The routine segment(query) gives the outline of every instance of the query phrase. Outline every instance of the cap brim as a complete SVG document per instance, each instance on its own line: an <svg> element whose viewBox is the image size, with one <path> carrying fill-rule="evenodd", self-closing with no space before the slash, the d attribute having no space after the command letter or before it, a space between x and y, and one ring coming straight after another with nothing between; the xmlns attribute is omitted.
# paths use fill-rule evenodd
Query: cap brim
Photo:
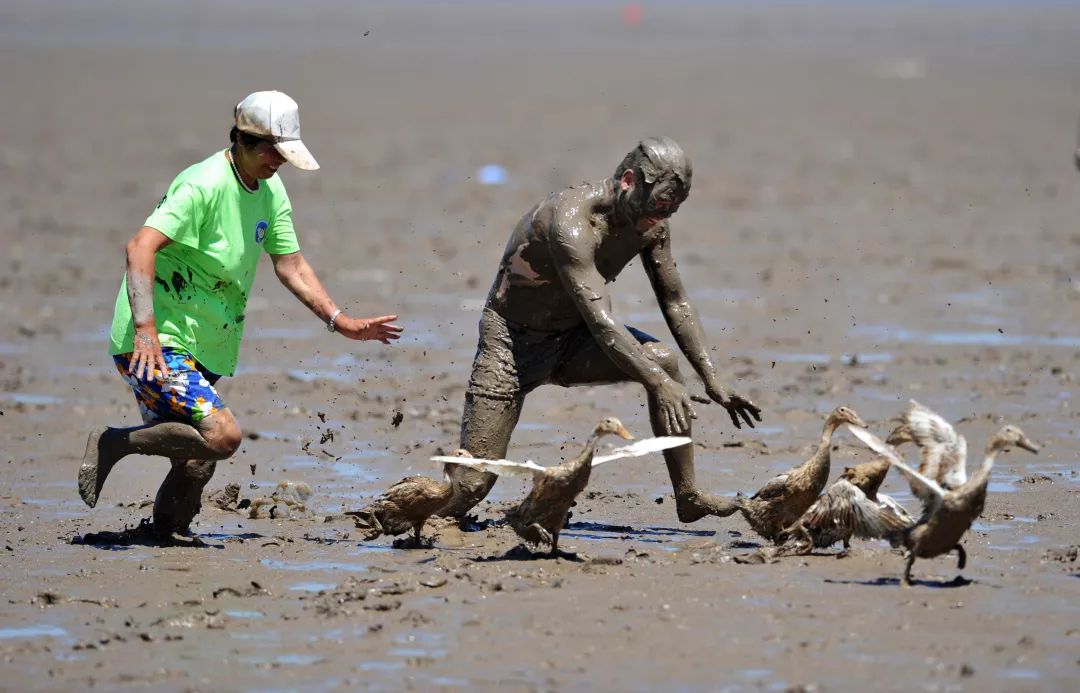
<svg viewBox="0 0 1080 693"><path fill-rule="evenodd" d="M320 168L319 164L308 149L301 140L278 141L274 145L277 150L289 163L302 170L314 171Z"/></svg>

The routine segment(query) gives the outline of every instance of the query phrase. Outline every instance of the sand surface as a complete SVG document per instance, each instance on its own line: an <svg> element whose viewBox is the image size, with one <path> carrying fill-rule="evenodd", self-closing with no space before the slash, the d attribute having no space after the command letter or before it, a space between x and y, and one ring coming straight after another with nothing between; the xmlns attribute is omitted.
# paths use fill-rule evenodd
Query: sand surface
<svg viewBox="0 0 1080 693"><path fill-rule="evenodd" d="M780 5L701 3L647 5L641 27L624 26L617 4L447 5L317 2L18 2L0 7L0 248L0 464L6 465L0 508L0 688L158 687L165 690L398 688L832 690L1076 690L1080 673L1078 414L1071 404L1080 367L1080 176L1071 164L1080 99L1080 7L1015 3ZM695 162L694 192L674 220L674 250L725 377L765 409L759 429L735 431L721 409L701 405L695 435L700 483L721 494L749 491L808 455L828 410L851 405L883 436L909 397L941 411L969 438L974 458L999 424L1011 421L1046 446L1038 458L1015 450L998 461L984 515L965 539L970 562L958 582L954 556L915 563L916 587L898 587L903 559L882 543L857 542L847 558L819 555L753 564L759 543L739 516L680 525L659 456L600 467L563 536L581 560L522 560L509 529L430 528L434 549L394 550L386 538L363 544L349 521L336 519L405 474L434 473L426 458L454 447L480 307L508 234L520 215L549 190L606 175L641 136L671 134ZM167 468L163 460L133 456L115 470L94 512L79 502L74 478L87 431L96 424L136 424L138 411L107 357L106 333L123 264L123 248L177 172L226 144L232 105L251 90L286 90L301 103L305 140L324 168L314 175L285 171L303 249L339 303L361 314L399 313L408 336L392 348L334 338L276 282L267 260L250 303L240 372L219 386L248 435L238 455L220 466L211 488L235 481L250 498L289 478L313 485L312 518L280 521L206 509L196 525L208 548L77 543L82 536L137 525ZM510 453L550 464L573 452L597 419L614 413L640 436L649 430L639 387L540 389L528 401ZM616 283L616 310L625 321L669 339L637 262ZM868 455L839 433L830 476ZM502 480L479 517L524 494L521 481ZM492 163L506 170L502 185L481 185L477 170ZM892 476L883 489L915 509L904 482Z"/></svg>

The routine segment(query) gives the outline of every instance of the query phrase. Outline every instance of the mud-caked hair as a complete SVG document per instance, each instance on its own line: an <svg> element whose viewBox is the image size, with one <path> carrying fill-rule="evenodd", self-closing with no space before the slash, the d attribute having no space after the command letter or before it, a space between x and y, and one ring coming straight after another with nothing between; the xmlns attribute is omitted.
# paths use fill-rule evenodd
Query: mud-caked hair
<svg viewBox="0 0 1080 693"><path fill-rule="evenodd" d="M615 178L619 179L627 169L633 170L636 176L649 185L661 178L674 177L681 188L688 192L691 184L692 166L683 149L671 137L661 136L647 138L641 141L636 148L626 155L615 171Z"/></svg>

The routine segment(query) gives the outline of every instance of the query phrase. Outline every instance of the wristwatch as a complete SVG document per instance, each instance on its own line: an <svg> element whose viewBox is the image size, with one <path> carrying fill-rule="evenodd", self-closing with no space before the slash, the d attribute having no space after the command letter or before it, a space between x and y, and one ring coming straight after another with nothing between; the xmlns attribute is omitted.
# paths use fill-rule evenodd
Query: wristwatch
<svg viewBox="0 0 1080 693"><path fill-rule="evenodd" d="M335 323L338 316L342 313L342 309L336 309L329 318L327 322L327 330L332 333L336 331L336 327Z"/></svg>

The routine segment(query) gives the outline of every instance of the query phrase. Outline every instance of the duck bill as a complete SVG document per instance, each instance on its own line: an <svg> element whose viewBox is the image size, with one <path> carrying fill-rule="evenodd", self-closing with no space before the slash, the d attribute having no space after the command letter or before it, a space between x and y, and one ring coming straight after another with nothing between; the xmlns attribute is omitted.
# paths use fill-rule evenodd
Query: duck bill
<svg viewBox="0 0 1080 693"><path fill-rule="evenodd" d="M1024 435L1017 443L1018 446L1033 453L1037 454L1041 448L1041 446L1028 438Z"/></svg>
<svg viewBox="0 0 1080 693"><path fill-rule="evenodd" d="M855 418L853 424L863 429L868 429L869 427L867 423L860 417L856 414L853 418Z"/></svg>
<svg viewBox="0 0 1080 693"><path fill-rule="evenodd" d="M633 440L634 436L624 427L626 426L620 426L615 432L620 438L627 440Z"/></svg>

